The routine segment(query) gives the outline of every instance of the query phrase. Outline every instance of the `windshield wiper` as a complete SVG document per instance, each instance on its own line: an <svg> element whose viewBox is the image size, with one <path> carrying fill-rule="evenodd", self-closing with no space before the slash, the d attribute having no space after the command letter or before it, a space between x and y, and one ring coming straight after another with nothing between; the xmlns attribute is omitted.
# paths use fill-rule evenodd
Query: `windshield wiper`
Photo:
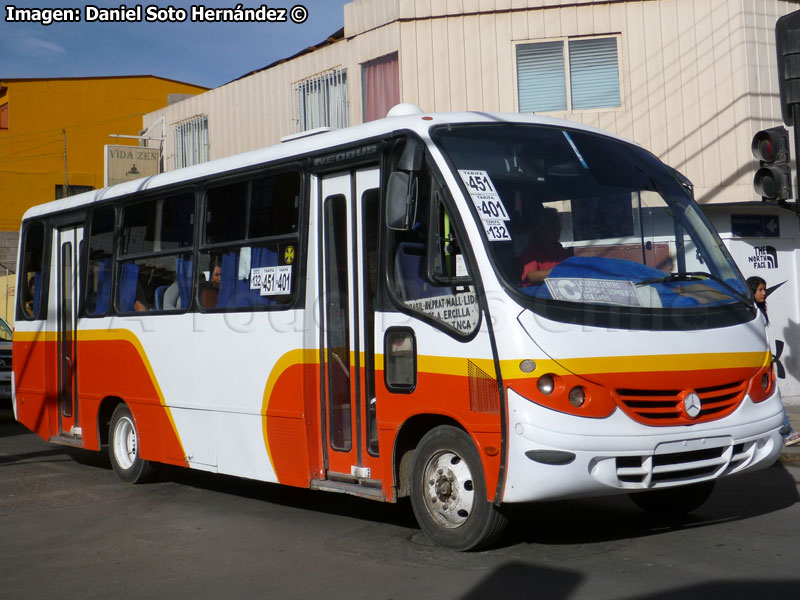
<svg viewBox="0 0 800 600"><path fill-rule="evenodd" d="M751 305L751 301L749 297L744 296L741 292L735 289L724 280L713 274L705 272L696 272L671 273L662 277L643 280L635 284L636 287L658 283L668 283L686 281L700 281L709 279L719 284L732 293L732 295L747 305Z"/></svg>

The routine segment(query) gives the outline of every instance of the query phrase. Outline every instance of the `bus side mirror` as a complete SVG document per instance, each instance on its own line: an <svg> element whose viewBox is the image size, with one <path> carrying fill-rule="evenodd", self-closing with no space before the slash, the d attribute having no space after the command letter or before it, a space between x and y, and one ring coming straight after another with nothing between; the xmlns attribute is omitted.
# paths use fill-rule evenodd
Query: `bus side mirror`
<svg viewBox="0 0 800 600"><path fill-rule="evenodd" d="M390 174L387 189L386 220L387 227L393 230L406 231L410 230L414 222L416 212L417 190L417 177L412 173L401 171L396 171Z"/></svg>
<svg viewBox="0 0 800 600"><path fill-rule="evenodd" d="M410 230L415 220L418 185L416 175L422 168L424 152L424 145L418 138L409 137L406 141L401 155L398 160L395 171L390 174L387 189L387 208L386 215L387 227L394 230L405 231Z"/></svg>

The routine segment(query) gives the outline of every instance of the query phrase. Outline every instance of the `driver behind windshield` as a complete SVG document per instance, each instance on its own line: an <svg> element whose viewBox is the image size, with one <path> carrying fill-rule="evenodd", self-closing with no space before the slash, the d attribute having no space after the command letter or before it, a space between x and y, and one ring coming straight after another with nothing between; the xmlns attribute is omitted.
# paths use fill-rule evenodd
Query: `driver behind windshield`
<svg viewBox="0 0 800 600"><path fill-rule="evenodd" d="M558 212L555 208L543 208L538 214L534 222L533 241L522 253L521 257L523 285L540 284L549 276L553 268L566 259L573 255L572 249L564 248L559 241L561 233L561 227Z"/></svg>

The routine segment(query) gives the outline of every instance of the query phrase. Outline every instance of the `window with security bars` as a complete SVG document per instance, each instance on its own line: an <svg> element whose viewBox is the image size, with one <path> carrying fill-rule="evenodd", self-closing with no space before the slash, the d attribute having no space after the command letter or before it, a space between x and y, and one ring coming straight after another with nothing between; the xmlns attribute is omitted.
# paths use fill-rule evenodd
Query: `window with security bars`
<svg viewBox="0 0 800 600"><path fill-rule="evenodd" d="M201 115L173 124L174 142L173 162L176 168L180 168L206 162L210 159L209 152L208 116Z"/></svg>
<svg viewBox="0 0 800 600"><path fill-rule="evenodd" d="M349 99L346 69L333 69L296 83L293 87L294 103L294 118L297 133L321 127L342 128L349 126Z"/></svg>
<svg viewBox="0 0 800 600"><path fill-rule="evenodd" d="M621 103L618 49L618 36L585 39L575 39L519 44L516 49L519 112L534 112L586 110L619 107Z"/></svg>

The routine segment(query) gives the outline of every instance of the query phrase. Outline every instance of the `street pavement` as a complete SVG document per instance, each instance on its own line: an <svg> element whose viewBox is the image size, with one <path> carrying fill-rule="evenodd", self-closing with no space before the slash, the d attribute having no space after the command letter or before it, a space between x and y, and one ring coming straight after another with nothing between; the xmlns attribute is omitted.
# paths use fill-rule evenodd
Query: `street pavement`
<svg viewBox="0 0 800 600"><path fill-rule="evenodd" d="M800 466L800 442L791 446L785 447L781 456L781 461L785 464L789 465ZM800 406L787 406L786 409L789 420L796 431L800 431Z"/></svg>

